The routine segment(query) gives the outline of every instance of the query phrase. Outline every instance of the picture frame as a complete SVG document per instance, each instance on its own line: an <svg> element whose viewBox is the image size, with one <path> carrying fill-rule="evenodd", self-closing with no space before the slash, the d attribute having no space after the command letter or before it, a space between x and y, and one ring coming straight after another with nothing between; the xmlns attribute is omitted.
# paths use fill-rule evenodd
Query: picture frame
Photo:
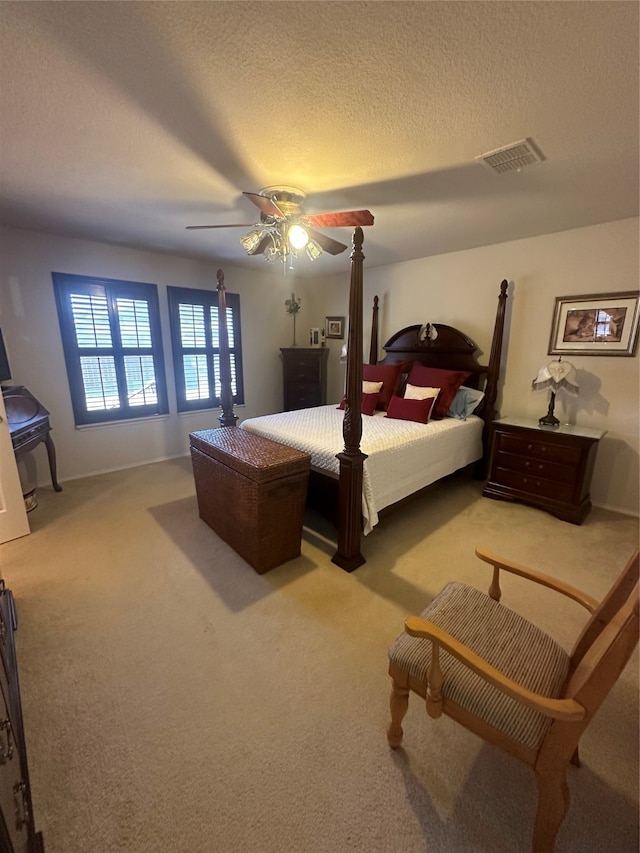
<svg viewBox="0 0 640 853"><path fill-rule="evenodd" d="M345 316L327 316L325 319L325 328L326 338L339 339L344 339L345 325Z"/></svg>
<svg viewBox="0 0 640 853"><path fill-rule="evenodd" d="M548 354L598 355L634 356L638 340L639 303L640 291L627 291L623 292L556 297Z"/></svg>

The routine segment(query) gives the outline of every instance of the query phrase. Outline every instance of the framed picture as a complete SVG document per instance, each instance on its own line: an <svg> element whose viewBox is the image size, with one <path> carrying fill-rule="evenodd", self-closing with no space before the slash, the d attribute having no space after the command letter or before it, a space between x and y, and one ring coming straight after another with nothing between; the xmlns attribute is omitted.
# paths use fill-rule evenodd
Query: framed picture
<svg viewBox="0 0 640 853"><path fill-rule="evenodd" d="M555 308L548 353L553 354L633 356L637 345L639 312L639 290L615 293L557 297L555 303Z"/></svg>
<svg viewBox="0 0 640 853"><path fill-rule="evenodd" d="M345 321L345 316L329 316L325 318L325 329L327 338L342 339L344 338Z"/></svg>

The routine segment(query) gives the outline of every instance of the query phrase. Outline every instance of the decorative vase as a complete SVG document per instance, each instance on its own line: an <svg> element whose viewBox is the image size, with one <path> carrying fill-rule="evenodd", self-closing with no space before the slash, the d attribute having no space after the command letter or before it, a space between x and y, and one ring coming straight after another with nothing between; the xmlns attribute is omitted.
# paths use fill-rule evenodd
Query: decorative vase
<svg viewBox="0 0 640 853"><path fill-rule="evenodd" d="M296 314L294 313L292 314L293 320L293 341L292 346L295 347L297 346L296 341Z"/></svg>

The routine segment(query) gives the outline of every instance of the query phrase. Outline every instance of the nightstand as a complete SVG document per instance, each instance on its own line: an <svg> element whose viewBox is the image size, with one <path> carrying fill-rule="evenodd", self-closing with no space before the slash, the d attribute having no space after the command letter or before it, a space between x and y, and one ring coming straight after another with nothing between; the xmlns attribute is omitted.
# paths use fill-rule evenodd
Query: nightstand
<svg viewBox="0 0 640 853"><path fill-rule="evenodd" d="M490 474L482 495L490 498L519 501L542 509L563 520L580 525L591 510L590 485L599 441L606 434L606 430L566 425L555 428L541 427L537 421L515 418L505 418L493 422L491 427L493 435Z"/></svg>
<svg viewBox="0 0 640 853"><path fill-rule="evenodd" d="M294 347L292 348L281 348L283 363L283 371L284 411L315 407L326 404L326 369L329 349L324 347L308 348Z"/></svg>

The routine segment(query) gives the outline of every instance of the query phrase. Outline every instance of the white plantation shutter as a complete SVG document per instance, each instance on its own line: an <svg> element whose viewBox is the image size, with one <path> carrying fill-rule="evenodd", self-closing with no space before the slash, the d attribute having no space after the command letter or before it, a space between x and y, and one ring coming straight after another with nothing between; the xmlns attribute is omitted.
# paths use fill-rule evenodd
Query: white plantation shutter
<svg viewBox="0 0 640 853"><path fill-rule="evenodd" d="M207 408L220 405L221 392L219 347L218 298L217 292L175 287L168 287L168 292L178 407L180 411ZM243 402L240 333L239 298L236 294L227 294L227 325L232 377L232 392L235 402Z"/></svg>
<svg viewBox="0 0 640 853"><path fill-rule="evenodd" d="M54 273L53 278L75 417L78 424L143 416L167 411L157 293L155 285L133 283Z"/></svg>

